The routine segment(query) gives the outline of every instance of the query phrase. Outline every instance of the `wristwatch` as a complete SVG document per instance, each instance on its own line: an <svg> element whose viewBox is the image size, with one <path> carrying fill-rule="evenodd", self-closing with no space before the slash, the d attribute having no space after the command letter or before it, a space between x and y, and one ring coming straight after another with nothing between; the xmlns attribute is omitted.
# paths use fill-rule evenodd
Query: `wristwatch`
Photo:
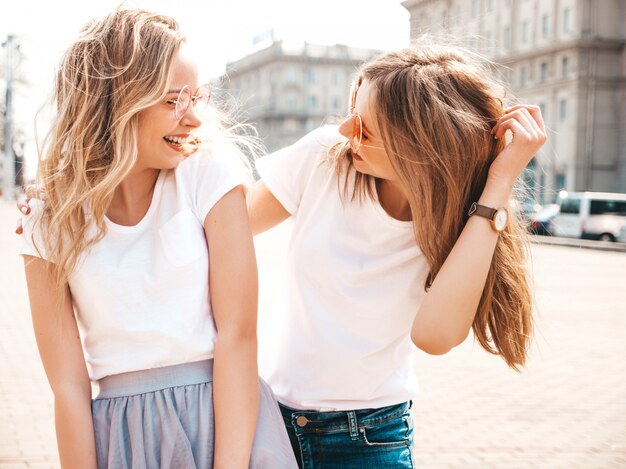
<svg viewBox="0 0 626 469"><path fill-rule="evenodd" d="M477 215L489 219L494 230L499 233L503 231L507 226L509 214L507 209L503 207L499 208L494 208L483 206L475 202L469 207L468 216Z"/></svg>

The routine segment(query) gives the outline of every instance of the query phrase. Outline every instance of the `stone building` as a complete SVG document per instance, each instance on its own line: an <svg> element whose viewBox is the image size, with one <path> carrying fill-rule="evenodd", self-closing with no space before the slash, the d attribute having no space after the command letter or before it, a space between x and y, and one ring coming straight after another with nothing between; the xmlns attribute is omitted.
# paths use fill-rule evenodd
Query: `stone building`
<svg viewBox="0 0 626 469"><path fill-rule="evenodd" d="M411 38L424 33L448 33L469 47L486 55L494 61L505 66L503 76L520 101L538 104L542 109L549 132L549 140L530 167L531 175L528 179L533 186L536 198L542 202L551 201L560 189L626 192L626 1L620 0L405 0L402 4L410 12Z"/></svg>
<svg viewBox="0 0 626 469"><path fill-rule="evenodd" d="M327 46L305 44L290 48L281 41L275 41L270 46L227 65L225 76L221 80L223 90L233 95L245 112L248 122L254 124L268 151L273 151L292 143L324 122L332 122L338 117L346 115L349 87L359 65L375 55L378 51L348 47L343 45Z"/></svg>

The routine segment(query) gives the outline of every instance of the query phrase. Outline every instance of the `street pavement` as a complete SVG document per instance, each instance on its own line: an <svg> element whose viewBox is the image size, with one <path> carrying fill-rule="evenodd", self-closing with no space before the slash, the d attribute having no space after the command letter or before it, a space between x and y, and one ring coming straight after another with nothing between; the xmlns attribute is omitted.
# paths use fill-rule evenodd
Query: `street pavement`
<svg viewBox="0 0 626 469"><path fill-rule="evenodd" d="M415 458L419 468L626 468L626 253L599 251L558 246L532 245L532 266L536 294L535 335L527 366L519 373L507 368L502 360L483 351L471 338L445 356L430 356L416 352L416 370L421 390L414 403L415 435ZM21 260L17 255L20 239L12 233L17 213L13 207L0 204L0 468L58 468L54 430L52 397L38 356L31 325ZM288 223L256 238L261 290L259 328L262 347L270 345L272 319L268 310L281 279L281 260L286 248L290 228Z"/></svg>

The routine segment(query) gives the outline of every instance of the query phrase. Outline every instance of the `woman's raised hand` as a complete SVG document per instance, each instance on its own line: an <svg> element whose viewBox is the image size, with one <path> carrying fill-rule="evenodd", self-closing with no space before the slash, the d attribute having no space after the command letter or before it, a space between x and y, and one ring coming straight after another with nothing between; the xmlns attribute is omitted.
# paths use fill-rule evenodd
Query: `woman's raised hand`
<svg viewBox="0 0 626 469"><path fill-rule="evenodd" d="M517 105L504 110L504 114L491 131L495 138L504 138L506 131L511 131L512 139L498 155L492 163L489 170L488 183L506 184L512 188L517 178L547 139L545 128L540 108L533 105Z"/></svg>

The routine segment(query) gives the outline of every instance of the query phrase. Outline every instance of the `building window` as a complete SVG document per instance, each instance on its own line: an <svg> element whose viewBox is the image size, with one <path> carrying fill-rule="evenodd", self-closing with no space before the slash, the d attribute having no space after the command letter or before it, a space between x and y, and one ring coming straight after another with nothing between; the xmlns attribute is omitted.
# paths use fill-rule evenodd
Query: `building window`
<svg viewBox="0 0 626 469"><path fill-rule="evenodd" d="M288 83L295 83L296 81L296 74L295 70L291 69L288 69L286 73L287 84Z"/></svg>
<svg viewBox="0 0 626 469"><path fill-rule="evenodd" d="M316 96L309 96L308 101L308 108L311 109L316 109L318 105L318 100Z"/></svg>
<svg viewBox="0 0 626 469"><path fill-rule="evenodd" d="M307 71L308 81L309 84L313 84L317 83L317 75L316 70L312 69L311 69Z"/></svg>
<svg viewBox="0 0 626 469"><path fill-rule="evenodd" d="M543 83L544 82L548 79L548 63L544 62L542 62L540 66L540 79Z"/></svg>
<svg viewBox="0 0 626 469"><path fill-rule="evenodd" d="M566 32L571 32L572 28L572 12L570 8L565 8L565 9L563 13L563 31Z"/></svg>
<svg viewBox="0 0 626 469"><path fill-rule="evenodd" d="M478 0L472 0L471 7L471 16L473 19L477 17L478 15Z"/></svg>
<svg viewBox="0 0 626 469"><path fill-rule="evenodd" d="M519 77L520 82L520 86L524 86L527 84L528 74L527 69L524 65L524 67L521 67L520 72L520 79Z"/></svg>
<svg viewBox="0 0 626 469"><path fill-rule="evenodd" d="M488 0L487 2L487 6L488 12L492 12L494 9L494 0Z"/></svg>
<svg viewBox="0 0 626 469"><path fill-rule="evenodd" d="M294 110L296 107L296 101L294 97L292 96L288 96L286 99L286 106L288 110Z"/></svg>
<svg viewBox="0 0 626 469"><path fill-rule="evenodd" d="M547 119L547 109L545 103L540 103L539 106L542 117L544 121L544 123Z"/></svg>
<svg viewBox="0 0 626 469"><path fill-rule="evenodd" d="M569 58L567 57L563 57L562 60L562 77L566 78L569 74Z"/></svg>
<svg viewBox="0 0 626 469"><path fill-rule="evenodd" d="M339 112L341 107L341 100L338 98L336 96L333 100L333 109L335 112Z"/></svg>
<svg viewBox="0 0 626 469"><path fill-rule="evenodd" d="M331 75L331 81L333 85L339 85L341 82L341 75L339 71L335 70L334 70Z"/></svg>
<svg viewBox="0 0 626 469"><path fill-rule="evenodd" d="M542 38L546 39L549 35L549 25L549 16L547 15L543 15L542 18Z"/></svg>
<svg viewBox="0 0 626 469"><path fill-rule="evenodd" d="M503 47L506 49L510 49L511 45L511 31L509 26L505 26L503 30Z"/></svg>
<svg viewBox="0 0 626 469"><path fill-rule="evenodd" d="M561 122L564 122L567 118L567 100L563 99L562 98L559 102L559 118Z"/></svg>
<svg viewBox="0 0 626 469"><path fill-rule="evenodd" d="M529 36L529 24L528 20L524 20L522 24L521 33L521 42L524 44L528 42Z"/></svg>

